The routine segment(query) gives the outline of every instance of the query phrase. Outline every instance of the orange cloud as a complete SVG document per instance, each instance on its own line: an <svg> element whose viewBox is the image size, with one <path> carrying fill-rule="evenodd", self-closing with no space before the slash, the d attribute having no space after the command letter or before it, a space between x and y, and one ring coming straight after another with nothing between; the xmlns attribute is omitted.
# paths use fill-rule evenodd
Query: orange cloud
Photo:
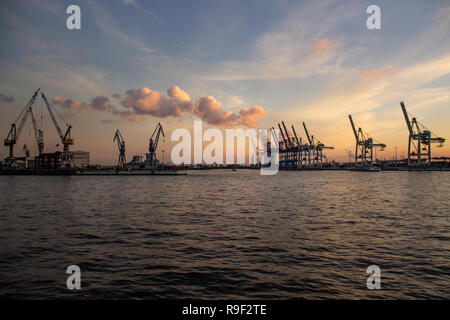
<svg viewBox="0 0 450 320"><path fill-rule="evenodd" d="M241 109L239 113L243 117L240 119L240 123L248 127L253 128L256 126L260 119L266 115L268 113L261 107L256 105L250 108L245 108Z"/></svg>
<svg viewBox="0 0 450 320"><path fill-rule="evenodd" d="M339 44L332 39L327 38L323 38L323 39L316 40L312 45L312 54L321 56L326 55L330 53L332 49L336 48Z"/></svg>
<svg viewBox="0 0 450 320"><path fill-rule="evenodd" d="M222 103L211 96L199 96L196 101L194 113L198 116L203 120L211 124L216 125L236 125L238 120L239 120L239 116L234 114L230 111L226 111L222 109Z"/></svg>
<svg viewBox="0 0 450 320"><path fill-rule="evenodd" d="M73 116L75 110L84 110L92 113L98 111L108 111L118 116L122 119L132 122L140 122L147 115L161 118L170 117L181 117L183 113L194 114L210 124L231 126L242 125L250 127L255 127L261 118L265 116L266 112L261 106L254 106L250 108L242 108L238 114L222 109L222 103L211 96L201 96L196 99L195 108L193 105L191 98L188 93L182 90L177 86L173 86L167 90L167 96L151 89L146 87L127 90L125 95L122 98L121 104L125 109L120 110L110 104L110 98L103 96L98 96L93 98L89 104L84 102L68 99L64 99L57 95L53 100L53 104L64 109L65 116ZM117 99L121 95L115 94L112 96Z"/></svg>
<svg viewBox="0 0 450 320"><path fill-rule="evenodd" d="M363 70L360 74L362 78L363 77L369 79L380 79L387 75L389 75L396 72L397 70L395 67L391 66L386 66L386 67L379 69L375 69L364 71Z"/></svg>

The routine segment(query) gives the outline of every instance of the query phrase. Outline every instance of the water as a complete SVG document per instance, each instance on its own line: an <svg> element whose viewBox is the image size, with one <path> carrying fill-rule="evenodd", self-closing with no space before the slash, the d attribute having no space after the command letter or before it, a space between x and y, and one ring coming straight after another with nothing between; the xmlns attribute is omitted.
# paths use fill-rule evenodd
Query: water
<svg viewBox="0 0 450 320"><path fill-rule="evenodd" d="M280 299L389 298L450 298L450 270L449 266L450 238L450 172L383 172L377 173L334 171L281 172L275 176L259 176L258 171L242 170L190 171L188 176L163 177L159 176L80 176L0 176L0 298L104 298L108 299L129 298L155 299L162 298L240 299L249 298ZM81 267L81 291L69 291L66 286L66 267L74 264ZM366 268L374 264L381 268L381 290L368 290Z"/></svg>

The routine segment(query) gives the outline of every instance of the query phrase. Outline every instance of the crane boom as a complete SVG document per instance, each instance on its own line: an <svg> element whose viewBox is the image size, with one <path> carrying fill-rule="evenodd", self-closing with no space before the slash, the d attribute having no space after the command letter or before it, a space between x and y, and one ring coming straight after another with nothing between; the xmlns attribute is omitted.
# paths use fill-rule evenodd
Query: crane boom
<svg viewBox="0 0 450 320"><path fill-rule="evenodd" d="M28 104L27 105L25 113L22 118L18 127L18 129L16 133L16 139L17 141L19 137L25 123L31 110L32 106L33 106L36 99L37 95L40 90L40 87L33 95Z"/></svg>
<svg viewBox="0 0 450 320"><path fill-rule="evenodd" d="M400 102L404 117L406 121L407 125L410 135L414 135L413 130L411 123L409 119L408 112L407 114L406 108L403 101Z"/></svg>
<svg viewBox="0 0 450 320"><path fill-rule="evenodd" d="M292 142L289 137L289 134L285 125L284 121L282 121L282 123L286 136L289 146L290 147L292 148L293 146Z"/></svg>
<svg viewBox="0 0 450 320"><path fill-rule="evenodd" d="M69 145L73 145L75 140L70 137L71 128L73 127L69 124L67 124L67 129L63 136L63 134L57 122L51 107L46 97L42 91L41 95L43 99L51 117L60 138L63 145L63 165L68 167L72 166L70 164Z"/></svg>
<svg viewBox="0 0 450 320"><path fill-rule="evenodd" d="M41 92L41 95L49 112L50 115L55 126L59 136L60 136L61 140L65 139L60 128L57 122L53 112L47 99L43 92Z"/></svg>
<svg viewBox="0 0 450 320"><path fill-rule="evenodd" d="M276 128L272 127L270 129L273 137L275 141L273 142L275 143L279 146L280 146L279 135L276 134L275 129Z"/></svg>
<svg viewBox="0 0 450 320"><path fill-rule="evenodd" d="M306 127L305 122L303 122L303 126L308 139L310 146L312 143L312 141L310 136Z"/></svg>
<svg viewBox="0 0 450 320"><path fill-rule="evenodd" d="M294 134L294 136L298 146L300 147L301 143L301 141L299 140L295 130L294 125L292 125L292 129Z"/></svg>
<svg viewBox="0 0 450 320"><path fill-rule="evenodd" d="M350 122L355 136L356 140L359 141L358 134L354 123L351 115L349 115Z"/></svg>
<svg viewBox="0 0 450 320"><path fill-rule="evenodd" d="M32 121L35 137L38 148L38 153L40 156L44 148L43 136L43 132L39 129L37 127L36 121L34 117L34 115L32 109L30 109L30 113Z"/></svg>
<svg viewBox="0 0 450 320"><path fill-rule="evenodd" d="M279 123L278 122L278 126L281 133L282 137L283 144L286 148L289 147L287 140L285 137L284 133Z"/></svg>

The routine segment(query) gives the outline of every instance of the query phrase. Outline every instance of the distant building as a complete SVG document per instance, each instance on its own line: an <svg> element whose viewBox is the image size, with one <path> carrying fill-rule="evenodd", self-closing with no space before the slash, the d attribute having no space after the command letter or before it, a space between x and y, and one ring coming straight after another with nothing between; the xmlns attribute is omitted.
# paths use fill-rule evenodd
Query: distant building
<svg viewBox="0 0 450 320"><path fill-rule="evenodd" d="M35 167L38 171L39 170L58 169L61 168L62 162L62 152L57 152L53 153L44 153L40 155L35 157Z"/></svg>
<svg viewBox="0 0 450 320"><path fill-rule="evenodd" d="M83 168L89 166L89 152L83 151L71 151L70 154L70 161L72 166L78 168Z"/></svg>

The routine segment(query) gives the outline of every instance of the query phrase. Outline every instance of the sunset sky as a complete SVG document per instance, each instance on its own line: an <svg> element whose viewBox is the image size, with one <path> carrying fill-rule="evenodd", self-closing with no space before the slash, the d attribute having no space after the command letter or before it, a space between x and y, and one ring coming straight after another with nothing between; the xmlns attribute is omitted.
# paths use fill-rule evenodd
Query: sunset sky
<svg viewBox="0 0 450 320"><path fill-rule="evenodd" d="M327 152L328 158L343 161L348 160L348 150L354 151L354 138L347 116L351 113L356 123L388 147L377 157L391 158L397 145L399 156L407 150L408 133L399 102L403 99L408 110L437 135L450 140L450 3L446 1L275 1L237 0L152 1L134 0L110 1L31 1L3 1L0 10L0 34L2 41L0 56L0 134L3 139L34 91L40 86L62 118L58 118L63 128L63 120L72 124L75 143L71 150L85 150L91 152L91 163L114 164L117 158L117 148L113 141L114 131L119 128L126 141L128 160L134 154L144 154L148 148L148 139L159 121L163 124L167 136L160 146L160 153L164 148L166 162L171 148L170 133L176 128L192 129L194 120L203 119L205 127L228 128L242 127L269 128L284 120L289 127L294 124L297 132L305 139L302 121L321 142L336 148ZM38 98L34 108L36 117L42 119L47 152L56 151L57 133ZM75 3L81 7L81 30L67 30L66 25L66 7ZM369 30L366 26L366 7L375 3L381 7L381 30ZM16 154L21 155L24 142L36 153L31 124L27 124L16 147ZM433 155L450 155L450 141L442 148L434 149ZM6 157L8 149L1 147L0 158Z"/></svg>

